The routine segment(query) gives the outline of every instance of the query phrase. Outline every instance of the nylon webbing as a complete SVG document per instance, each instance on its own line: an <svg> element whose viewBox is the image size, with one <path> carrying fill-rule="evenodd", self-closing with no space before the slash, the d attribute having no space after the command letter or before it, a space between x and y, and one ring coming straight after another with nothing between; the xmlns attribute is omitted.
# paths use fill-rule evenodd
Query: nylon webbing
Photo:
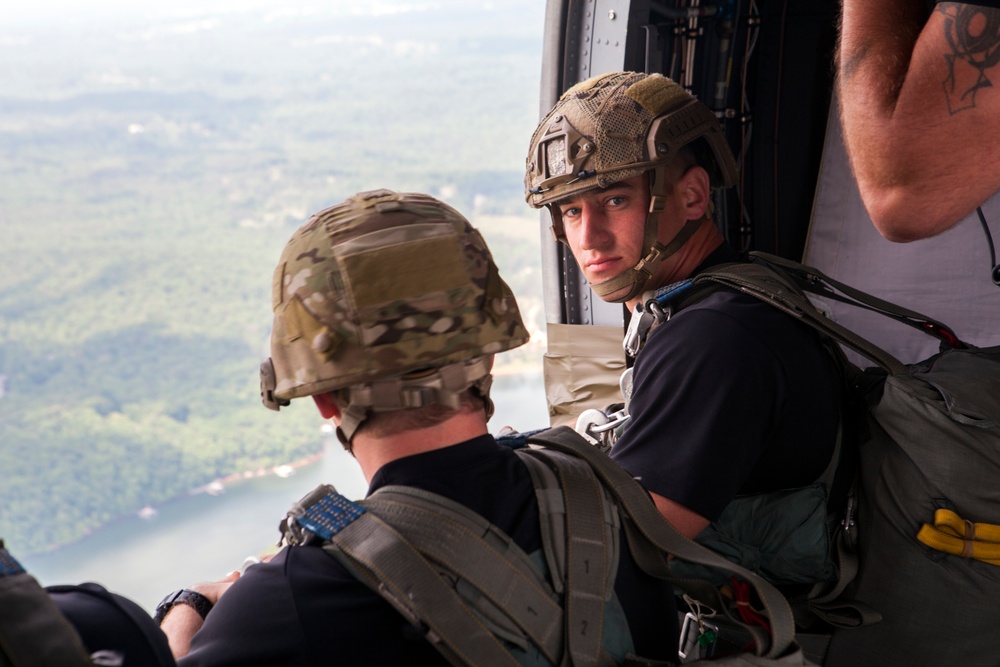
<svg viewBox="0 0 1000 667"><path fill-rule="evenodd" d="M907 366L885 351L821 313L789 278L762 264L733 263L715 266L695 277L694 283L710 281L719 283L755 297L777 308L852 349L869 359L893 375L906 375L911 374Z"/></svg>
<svg viewBox="0 0 1000 667"><path fill-rule="evenodd" d="M920 314L884 301L831 279L811 267L765 253L753 252L751 256L753 263L734 263L715 266L695 277L694 282L699 288L698 292L688 292L678 301L681 306L702 298L705 290L712 290L712 285L721 285L746 293L794 317L829 339L849 347L881 367L892 375L910 375L909 368L884 350L825 316L808 298L803 290L822 296L831 297L880 312L943 339L919 324L927 321L939 330L951 332L945 326ZM809 594L808 608L815 614L832 625L848 628L873 624L881 620L881 615L869 606L856 600L839 600L840 596L860 571L858 559L846 527L835 534L835 555L838 567L838 578L830 587L818 583ZM841 420L834 457L820 480L829 486L839 454L843 424ZM851 298L837 297L831 289L835 288ZM833 348L834 354L842 354L839 349Z"/></svg>
<svg viewBox="0 0 1000 667"><path fill-rule="evenodd" d="M815 268L771 254L757 251L750 253L751 259L775 266L793 277L803 290L828 298L880 313L934 337L952 347L964 347L952 330L943 323L918 312L880 298L829 277ZM843 296L832 291L840 292Z"/></svg>
<svg viewBox="0 0 1000 667"><path fill-rule="evenodd" d="M539 509L539 521L544 555L554 589L558 593L563 593L566 576L566 540L565 505L557 477L551 468L540 460L529 454L529 447L515 450L528 469L532 480Z"/></svg>
<svg viewBox="0 0 1000 667"><path fill-rule="evenodd" d="M326 550L416 626L425 628L427 639L453 664L516 664L516 659L497 637L530 650L527 638L554 664L605 665L611 659L602 649L604 606L611 597L618 564L618 510L588 465L574 456L525 448L517 451L531 473L539 500L543 541L562 543L552 558L553 572L564 572L566 594L563 605L527 555L507 535L468 508L432 493L409 487L385 487L360 504L346 500L330 486L320 486L294 507L282 528L294 545L309 542L303 529L323 537Z"/></svg>
<svg viewBox="0 0 1000 667"><path fill-rule="evenodd" d="M619 466L566 425L532 435L528 441L579 456L590 465L614 496L641 535L661 549L690 562L719 569L744 579L754 587L764 607L771 624L771 641L769 647L758 641L756 647L757 654L772 658L780 656L794 643L794 618L788 603L776 588L758 575L736 564L683 536L663 518L643 488Z"/></svg>
<svg viewBox="0 0 1000 667"><path fill-rule="evenodd" d="M365 508L392 526L422 554L445 567L447 571L469 585L458 590L461 596L495 625L503 637L527 649L526 634L554 665L562 653L563 610L557 597L525 553L508 537L479 515L457 503L412 487L387 486L363 502ZM482 598L487 599L492 606L483 604Z"/></svg>
<svg viewBox="0 0 1000 667"><path fill-rule="evenodd" d="M574 457L550 458L556 465L566 509L567 557L567 576L564 603L566 622L567 649L575 667L600 665L605 602L609 599L614 577L609 575L607 559L609 543L605 531L604 512L601 487L589 465Z"/></svg>
<svg viewBox="0 0 1000 667"><path fill-rule="evenodd" d="M651 244L647 239L645 247L649 249L646 256L642 258L636 266L616 276L590 286L597 296L603 297L628 286L635 286L630 292L616 301L624 301L632 297L643 287L650 276L656 269L661 262L672 255L689 240L705 220L701 218L696 220L689 220L685 225L666 246L656 241L655 232ZM658 212L649 214L658 219Z"/></svg>
<svg viewBox="0 0 1000 667"><path fill-rule="evenodd" d="M323 548L343 562L345 557L352 561L352 570L361 575L368 585L378 592L408 619L423 622L428 627L427 638L452 664L460 665L519 665L517 661L464 603L431 565L414 550L397 531L369 511L331 537Z"/></svg>

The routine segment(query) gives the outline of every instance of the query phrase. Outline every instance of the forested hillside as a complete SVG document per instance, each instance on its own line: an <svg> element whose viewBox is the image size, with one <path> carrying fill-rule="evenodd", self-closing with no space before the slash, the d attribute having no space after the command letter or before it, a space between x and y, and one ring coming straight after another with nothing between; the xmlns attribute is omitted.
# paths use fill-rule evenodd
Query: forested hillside
<svg viewBox="0 0 1000 667"><path fill-rule="evenodd" d="M318 417L304 406L272 414L259 404L257 369L269 335L271 271L286 238L310 213L363 189L379 187L430 192L457 206L482 228L536 332L541 326L537 215L524 205L521 193L525 147L537 118L542 3L527 1L474 5L459 0L428 5L359 4L356 13L343 10L210 12L174 18L139 18L0 28L0 377L0 535L22 555L69 542L102 524L238 471L282 464L320 450ZM537 334L532 348L518 352L520 363L539 363L541 339Z"/></svg>

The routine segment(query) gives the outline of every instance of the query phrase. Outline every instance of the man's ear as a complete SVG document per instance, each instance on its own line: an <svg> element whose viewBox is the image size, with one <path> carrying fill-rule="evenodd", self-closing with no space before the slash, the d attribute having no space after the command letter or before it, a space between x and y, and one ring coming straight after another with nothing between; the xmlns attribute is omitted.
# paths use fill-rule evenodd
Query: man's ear
<svg viewBox="0 0 1000 667"><path fill-rule="evenodd" d="M339 420L342 414L340 408L338 407L330 393L313 394L312 397L319 411L324 419L332 419Z"/></svg>
<svg viewBox="0 0 1000 667"><path fill-rule="evenodd" d="M689 168L678 181L675 187L675 192L682 198L687 220L697 220L710 213L711 199L711 185L708 173L702 166L694 165Z"/></svg>

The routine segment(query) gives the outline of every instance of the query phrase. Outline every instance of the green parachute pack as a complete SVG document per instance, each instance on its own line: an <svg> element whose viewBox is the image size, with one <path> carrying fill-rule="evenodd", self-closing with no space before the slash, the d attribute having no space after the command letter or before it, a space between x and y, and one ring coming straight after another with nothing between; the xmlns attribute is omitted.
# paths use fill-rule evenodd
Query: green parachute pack
<svg viewBox="0 0 1000 667"><path fill-rule="evenodd" d="M818 484L820 495L813 494L812 529L790 526L791 549L819 544L818 573L834 564L833 577L818 576L802 605L832 631L812 636L800 632L798 638L812 660L833 667L938 665L993 666L1000 664L1000 528L1000 347L976 348L963 344L945 324L835 281L813 268L764 253L750 253L750 262L715 266L691 279L647 294L638 310L649 317L630 335L643 339L657 323L724 286L752 295L819 331L825 340L846 346L875 364L862 371L835 349L853 399L842 420L843 440L833 463L854 477L854 491L847 496L846 506L827 516L824 506L829 480ZM909 366L829 318L807 298L806 293L867 308L939 338L942 352ZM697 540L781 584L782 554L768 552L769 546L742 542L757 509L742 511L760 498L736 498L733 520L712 526ZM817 524L830 526L829 541L813 529ZM811 501L799 499L798 512Z"/></svg>

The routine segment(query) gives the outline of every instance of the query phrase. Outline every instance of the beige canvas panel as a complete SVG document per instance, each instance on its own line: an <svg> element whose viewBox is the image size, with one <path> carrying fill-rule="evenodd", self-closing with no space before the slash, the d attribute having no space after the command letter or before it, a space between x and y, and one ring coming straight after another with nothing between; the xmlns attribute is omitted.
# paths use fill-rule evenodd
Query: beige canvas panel
<svg viewBox="0 0 1000 667"><path fill-rule="evenodd" d="M623 401L618 382L626 367L622 345L623 329L619 326L592 326L557 324L549 323L547 327L548 349L543 358L546 394L551 426L566 425L574 426L578 415L589 408L602 409L611 404Z"/></svg>

